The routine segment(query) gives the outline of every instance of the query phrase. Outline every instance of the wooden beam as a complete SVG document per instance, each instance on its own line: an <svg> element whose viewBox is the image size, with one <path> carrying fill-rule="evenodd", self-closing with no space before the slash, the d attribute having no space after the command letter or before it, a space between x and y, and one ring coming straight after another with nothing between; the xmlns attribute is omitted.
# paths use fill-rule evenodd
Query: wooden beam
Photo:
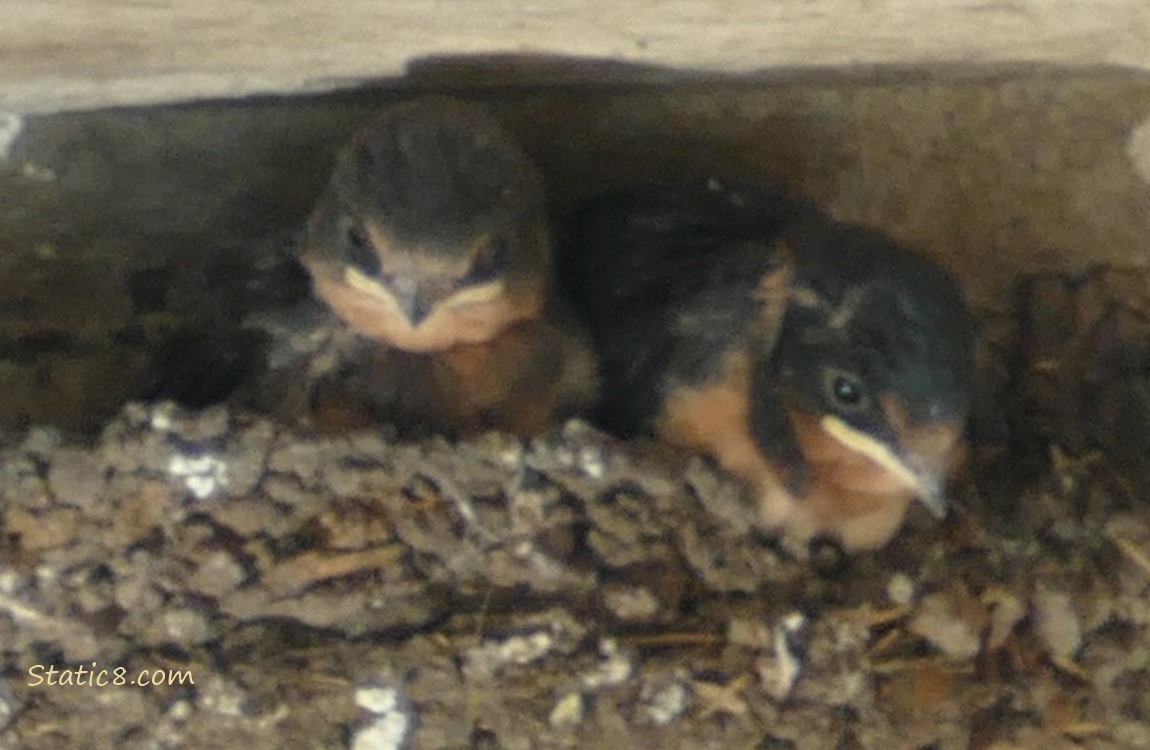
<svg viewBox="0 0 1150 750"><path fill-rule="evenodd" d="M33 113L202 98L328 90L366 80L400 76L411 60L427 56L526 53L610 59L638 64L741 74L779 67L838 67L856 64L998 64L1046 62L1062 65L1119 65L1150 69L1150 4L1144 0L609 0L543 0L531 4L510 0L342 0L333 3L316 0L0 0L0 112Z"/></svg>

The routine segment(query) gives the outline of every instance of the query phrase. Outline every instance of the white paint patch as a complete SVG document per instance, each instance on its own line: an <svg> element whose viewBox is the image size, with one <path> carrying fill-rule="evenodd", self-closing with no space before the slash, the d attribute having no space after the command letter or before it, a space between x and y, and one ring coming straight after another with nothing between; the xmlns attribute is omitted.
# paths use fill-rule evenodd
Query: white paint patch
<svg viewBox="0 0 1150 750"><path fill-rule="evenodd" d="M537 632L526 636L510 638L495 647L495 653L500 661L505 664L525 665L535 661L550 652L555 645L554 638L547 632Z"/></svg>
<svg viewBox="0 0 1150 750"><path fill-rule="evenodd" d="M22 577L12 568L0 569L0 594L7 596L11 596L15 594L22 582Z"/></svg>
<svg viewBox="0 0 1150 750"><path fill-rule="evenodd" d="M157 432L164 433L170 432L173 428L173 411L175 407L171 402L165 402L156 406L152 412L150 418L150 425L152 430Z"/></svg>
<svg viewBox="0 0 1150 750"><path fill-rule="evenodd" d="M792 612L780 619L773 628L774 636L774 658L773 669L760 670L766 692L774 699L780 701L788 697L802 671L802 664L797 650L793 648L792 640L806 622L805 616L798 612Z"/></svg>
<svg viewBox="0 0 1150 750"><path fill-rule="evenodd" d="M605 589L603 596L604 601L616 617L624 620L637 621L645 621L655 616L659 610L660 602L650 590L644 587L618 587Z"/></svg>
<svg viewBox="0 0 1150 750"><path fill-rule="evenodd" d="M357 689L355 693L355 704L372 715L371 721L356 731L350 745L351 750L399 750L405 746L411 725L410 718L404 709L398 690L390 687L370 686Z"/></svg>
<svg viewBox="0 0 1150 750"><path fill-rule="evenodd" d="M549 724L553 727L570 727L577 726L582 722L584 713L584 702L582 693L575 691L566 695L557 702L549 716Z"/></svg>
<svg viewBox="0 0 1150 750"><path fill-rule="evenodd" d="M246 692L237 684L222 677L210 678L201 694L200 701L204 709L224 716L236 718L244 716L244 705L248 698Z"/></svg>
<svg viewBox="0 0 1150 750"><path fill-rule="evenodd" d="M888 581L886 590L887 596L891 603L897 606L906 606L911 604L914 600L916 592L916 586L914 581L910 577L903 573L895 573Z"/></svg>
<svg viewBox="0 0 1150 750"><path fill-rule="evenodd" d="M585 689L595 691L603 688L622 684L630 678L633 668L631 660L619 650L617 640L607 637L600 642L600 652L604 659L595 669L583 675L582 684Z"/></svg>
<svg viewBox="0 0 1150 750"><path fill-rule="evenodd" d="M580 449L578 457L579 465L585 475L594 479L602 479L606 472L606 460L602 446L585 446Z"/></svg>
<svg viewBox="0 0 1150 750"><path fill-rule="evenodd" d="M179 723L187 721L192 715L194 711L194 707L190 700L179 700L172 704L166 714L167 718Z"/></svg>
<svg viewBox="0 0 1150 750"><path fill-rule="evenodd" d="M374 714L385 714L397 710L399 703L397 690L389 687L362 687L355 692L355 702L357 706Z"/></svg>
<svg viewBox="0 0 1150 750"><path fill-rule="evenodd" d="M1150 117L1132 131L1128 141L1126 150L1135 171L1145 183L1150 184Z"/></svg>
<svg viewBox="0 0 1150 750"><path fill-rule="evenodd" d="M763 691L775 701L785 701L791 693L803 672L802 652L796 643L797 636L806 624L806 616L801 612L791 612L776 621L771 629L772 635L771 652L758 660L756 666Z"/></svg>
<svg viewBox="0 0 1150 750"><path fill-rule="evenodd" d="M227 463L211 455L191 457L182 455L172 456L169 462L168 470L171 475L182 478L187 489L199 500L207 499L228 485L229 480Z"/></svg>
<svg viewBox="0 0 1150 750"><path fill-rule="evenodd" d="M0 113L0 161L6 160L9 156L13 145L23 129L23 117L17 114L5 113Z"/></svg>
<svg viewBox="0 0 1150 750"><path fill-rule="evenodd" d="M356 732L350 746L351 750L401 750L404 746L408 730L409 721L406 716L397 712L376 719Z"/></svg>
<svg viewBox="0 0 1150 750"><path fill-rule="evenodd" d="M468 650L467 655L468 667L477 679L487 679L511 666L523 666L541 659L557 646L555 637L545 631L537 631L532 633L511 637L501 641L488 641L477 647Z"/></svg>
<svg viewBox="0 0 1150 750"><path fill-rule="evenodd" d="M646 707L646 713L651 722L658 726L665 726L680 717L688 707L690 695L686 686L682 682L674 681L651 692Z"/></svg>

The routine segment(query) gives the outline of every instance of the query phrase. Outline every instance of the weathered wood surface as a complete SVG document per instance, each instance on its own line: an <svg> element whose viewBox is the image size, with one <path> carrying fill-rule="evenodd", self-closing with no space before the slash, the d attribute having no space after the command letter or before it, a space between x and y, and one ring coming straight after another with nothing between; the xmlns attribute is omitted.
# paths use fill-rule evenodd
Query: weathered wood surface
<svg viewBox="0 0 1150 750"><path fill-rule="evenodd" d="M873 0L556 0L526 5L506 0L459 0L434 3L412 0L345 0L337 4L305 0L152 0L144 3L109 0L0 0L0 112L33 113L211 97L326 90L364 80L400 76L410 61L428 56L521 53L600 58L693 70L747 73L769 68L902 63L997 64L1045 62L1074 65L1116 64L1150 69L1150 4L1142 0Z"/></svg>

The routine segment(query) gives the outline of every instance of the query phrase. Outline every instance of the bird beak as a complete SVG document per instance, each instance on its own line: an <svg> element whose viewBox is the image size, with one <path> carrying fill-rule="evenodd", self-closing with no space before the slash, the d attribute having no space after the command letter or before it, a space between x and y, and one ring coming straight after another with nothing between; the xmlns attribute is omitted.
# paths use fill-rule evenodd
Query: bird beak
<svg viewBox="0 0 1150 750"><path fill-rule="evenodd" d="M944 466L934 466L920 455L911 454L902 457L902 464L910 473L913 480L912 487L916 497L935 518L941 520L947 515L949 505L946 495L946 470Z"/></svg>
<svg viewBox="0 0 1150 750"><path fill-rule="evenodd" d="M822 418L822 428L835 439L852 450L866 456L899 480L919 499L933 516L940 519L945 517L948 507L945 491L950 456L954 441L949 430L926 429L921 431L924 435L902 434L890 442L886 442L855 428L836 416L829 415Z"/></svg>
<svg viewBox="0 0 1150 750"><path fill-rule="evenodd" d="M393 289L394 298L400 311L408 321L413 329L417 327L430 315L434 307L433 301L427 291L414 281L404 280Z"/></svg>

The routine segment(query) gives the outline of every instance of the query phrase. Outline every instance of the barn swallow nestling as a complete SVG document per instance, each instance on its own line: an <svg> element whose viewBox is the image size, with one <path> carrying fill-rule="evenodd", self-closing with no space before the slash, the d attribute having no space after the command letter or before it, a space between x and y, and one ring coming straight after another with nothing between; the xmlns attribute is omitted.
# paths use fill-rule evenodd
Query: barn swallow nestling
<svg viewBox="0 0 1150 750"><path fill-rule="evenodd" d="M311 215L301 258L311 276L316 295L355 333L358 344L346 389L380 414L449 429L499 428L521 433L535 433L553 417L578 411L589 405L596 391L597 367L586 337L556 293L552 247L541 179L532 163L493 116L474 105L435 96L398 105L361 130L338 156L330 182Z"/></svg>
<svg viewBox="0 0 1150 750"><path fill-rule="evenodd" d="M801 540L829 535L849 550L878 548L897 532L914 497L936 515L945 513L945 478L963 456L961 435L972 396L974 324L956 280L936 264L869 229L837 223L811 206L756 185L730 191L713 183L617 192L591 200L573 213L564 236L563 269L577 305L588 318L601 357L604 386L602 422L619 432L651 431L666 442L707 455L748 485L762 526Z"/></svg>

